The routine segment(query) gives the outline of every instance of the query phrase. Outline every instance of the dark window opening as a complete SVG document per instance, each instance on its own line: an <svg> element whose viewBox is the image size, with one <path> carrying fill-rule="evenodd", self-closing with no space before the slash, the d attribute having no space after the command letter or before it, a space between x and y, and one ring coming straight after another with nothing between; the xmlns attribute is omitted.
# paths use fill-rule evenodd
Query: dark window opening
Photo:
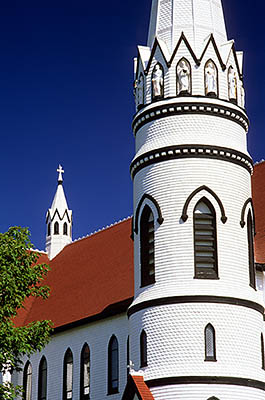
<svg viewBox="0 0 265 400"><path fill-rule="evenodd" d="M72 399L73 383L73 357L72 353L70 349L68 349L65 354L64 360L63 377L63 400L70 400Z"/></svg>
<svg viewBox="0 0 265 400"><path fill-rule="evenodd" d="M81 355L81 363L80 367L81 371L80 378L80 399L82 400L86 400L90 399L90 350L87 344L85 344L82 350Z"/></svg>
<svg viewBox="0 0 265 400"><path fill-rule="evenodd" d="M32 367L30 362L28 361L25 366L24 370L23 379L23 400L31 400L32 398Z"/></svg>
<svg viewBox="0 0 265 400"><path fill-rule="evenodd" d="M63 226L63 234L66 235L68 234L68 227L66 221Z"/></svg>
<svg viewBox="0 0 265 400"><path fill-rule="evenodd" d="M51 234L51 223L48 223L47 232L47 236L50 236Z"/></svg>
<svg viewBox="0 0 265 400"><path fill-rule="evenodd" d="M118 342L115 336L112 336L109 343L108 350L108 394L111 394L118 393L119 385L119 361L118 346Z"/></svg>
<svg viewBox="0 0 265 400"><path fill-rule="evenodd" d="M46 400L47 398L47 362L45 357L42 357L41 361L40 362L39 369L38 388L38 400Z"/></svg>
<svg viewBox="0 0 265 400"><path fill-rule="evenodd" d="M128 335L127 342L127 376L129 375L130 371L130 338Z"/></svg>
<svg viewBox="0 0 265 400"><path fill-rule="evenodd" d="M216 361L216 345L215 332L214 327L210 324L208 324L205 329L205 361Z"/></svg>
<svg viewBox="0 0 265 400"><path fill-rule="evenodd" d="M143 287L155 283L155 270L154 253L155 249L154 242L154 218L153 214L151 210L148 206L145 206L142 213L141 217L140 226L140 235L141 257L141 287Z"/></svg>
<svg viewBox="0 0 265 400"><path fill-rule="evenodd" d="M147 362L147 336L145 332L146 331L142 331L140 337L140 357L141 367L146 367L148 365Z"/></svg>
<svg viewBox="0 0 265 400"><path fill-rule="evenodd" d="M195 268L195 278L200 279L218 279L217 247L216 228L216 216L215 211L210 202L206 199L203 199L198 202L194 210L194 246Z"/></svg>
<svg viewBox="0 0 265 400"><path fill-rule="evenodd" d="M264 341L264 337L262 333L261 336L261 349L262 365L262 369L265 370L265 354Z"/></svg>
<svg viewBox="0 0 265 400"><path fill-rule="evenodd" d="M251 212L249 211L247 219L247 225L248 245L249 265L249 272L250 286L255 289L256 289L256 282L255 267L254 256L253 231L253 222Z"/></svg>
<svg viewBox="0 0 265 400"><path fill-rule="evenodd" d="M56 221L54 224L54 235L58 235L59 233L59 223Z"/></svg>

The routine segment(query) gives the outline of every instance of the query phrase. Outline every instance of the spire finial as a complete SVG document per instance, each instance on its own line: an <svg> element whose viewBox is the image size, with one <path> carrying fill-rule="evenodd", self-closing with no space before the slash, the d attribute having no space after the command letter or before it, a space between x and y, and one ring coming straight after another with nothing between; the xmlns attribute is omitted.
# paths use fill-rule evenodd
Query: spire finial
<svg viewBox="0 0 265 400"><path fill-rule="evenodd" d="M61 165L59 163L59 166L57 170L58 174L59 172L58 180L58 184L61 184L63 182L63 178L62 175L64 172L64 171Z"/></svg>

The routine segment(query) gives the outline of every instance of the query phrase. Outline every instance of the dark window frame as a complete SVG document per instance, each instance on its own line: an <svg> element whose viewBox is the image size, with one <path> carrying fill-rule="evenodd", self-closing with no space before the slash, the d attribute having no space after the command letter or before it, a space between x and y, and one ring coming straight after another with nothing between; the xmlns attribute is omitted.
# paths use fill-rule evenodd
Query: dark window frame
<svg viewBox="0 0 265 400"><path fill-rule="evenodd" d="M145 205L141 214L140 223L140 244L141 282L141 287L145 287L155 283L155 223L154 214L151 208L147 205ZM153 220L150 223L150 218Z"/></svg>
<svg viewBox="0 0 265 400"><path fill-rule="evenodd" d="M27 361L24 368L23 375L23 400L27 400L27 395L29 382L29 378L31 380L30 385L30 399L32 399L32 366L30 362L28 361ZM29 368L31 368L30 374L29 372Z"/></svg>
<svg viewBox="0 0 265 400"><path fill-rule="evenodd" d="M38 400L47 400L47 374L48 370L47 361L45 357L46 356L43 356L39 364L38 384Z"/></svg>
<svg viewBox="0 0 265 400"><path fill-rule="evenodd" d="M91 387L90 389L91 377L91 356L90 349L87 343L86 342L83 346L81 353L80 362L80 400L89 400L90 398L90 393ZM88 367L88 386L84 386L85 370L85 361L87 361ZM88 388L88 393L84 393L86 388Z"/></svg>
<svg viewBox="0 0 265 400"><path fill-rule="evenodd" d="M265 370L265 351L264 340L264 336L262 332L261 335L261 353L262 363L261 363L262 365L262 369Z"/></svg>
<svg viewBox="0 0 265 400"><path fill-rule="evenodd" d="M51 236L51 224L49 221L47 228L47 236Z"/></svg>
<svg viewBox="0 0 265 400"><path fill-rule="evenodd" d="M66 222L64 222L63 227L63 235L67 235L66 236L68 235L68 226Z"/></svg>
<svg viewBox="0 0 265 400"><path fill-rule="evenodd" d="M119 346L118 341L115 335L112 335L109 342L108 349L108 395L119 393Z"/></svg>
<svg viewBox="0 0 265 400"><path fill-rule="evenodd" d="M148 365L147 350L147 335L145 331L143 329L140 336L140 367L143 368L147 366Z"/></svg>
<svg viewBox="0 0 265 400"><path fill-rule="evenodd" d="M216 211L211 203L207 198L203 197L196 204L194 208L193 215L193 226L194 248L194 279L219 279L218 272L218 262L217 239ZM204 203L209 210L210 210L211 214L201 213L196 213L196 209L200 203ZM212 231L212 235L199 235L197 231L203 230L202 228L207 230ZM203 256L199 257L197 253L208 251L213 253L213 257ZM208 247L204 245L200 245L202 241L212 242L212 245ZM202 267L197 264L204 264L211 265L214 267ZM208 220L209 225L199 223L203 220Z"/></svg>
<svg viewBox="0 0 265 400"><path fill-rule="evenodd" d="M129 376L130 372L130 337L129 334L127 338L126 348L126 352L127 368L127 377Z"/></svg>
<svg viewBox="0 0 265 400"><path fill-rule="evenodd" d="M63 366L63 400L72 400L73 398L73 354L70 348L68 348L65 353L64 357ZM72 365L72 373L71 390L67 390L67 365L70 364ZM70 397L67 396L68 392L71 392L72 396Z"/></svg>
<svg viewBox="0 0 265 400"><path fill-rule="evenodd" d="M247 218L247 230L248 246L248 250L249 270L249 277L250 285L255 291L256 289L256 275L255 271L254 250L254 241L253 220L251 212L250 210L249 210Z"/></svg>
<svg viewBox="0 0 265 400"><path fill-rule="evenodd" d="M217 361L216 354L216 337L215 330L212 324L209 323L205 328L204 333L205 357L205 361L209 362L215 362ZM207 349L207 333L210 329L211 330L212 338L213 339L212 343L213 351L213 355L209 355Z"/></svg>

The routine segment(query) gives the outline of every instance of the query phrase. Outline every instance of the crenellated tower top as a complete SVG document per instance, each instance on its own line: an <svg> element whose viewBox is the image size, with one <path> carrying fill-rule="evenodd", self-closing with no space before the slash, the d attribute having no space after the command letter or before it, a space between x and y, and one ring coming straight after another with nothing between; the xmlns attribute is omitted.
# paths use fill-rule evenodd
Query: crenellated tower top
<svg viewBox="0 0 265 400"><path fill-rule="evenodd" d="M152 5L147 47L152 47L155 38L163 40L167 46L169 53L172 53L182 32L184 33L190 44L196 53L200 53L205 46L207 40L212 33L219 45L227 41L227 36L221 0L153 0Z"/></svg>

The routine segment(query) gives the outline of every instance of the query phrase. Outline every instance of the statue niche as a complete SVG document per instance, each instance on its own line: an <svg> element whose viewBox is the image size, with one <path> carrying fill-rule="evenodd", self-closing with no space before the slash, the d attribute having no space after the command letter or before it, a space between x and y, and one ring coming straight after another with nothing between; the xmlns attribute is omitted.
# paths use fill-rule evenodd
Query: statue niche
<svg viewBox="0 0 265 400"><path fill-rule="evenodd" d="M217 97L218 95L218 74L217 69L213 61L211 60L210 60L206 63L205 68L205 92L206 96L213 97Z"/></svg>
<svg viewBox="0 0 265 400"><path fill-rule="evenodd" d="M134 93L136 108L144 104L144 80L142 72L139 77L139 79L136 79L134 83Z"/></svg>
<svg viewBox="0 0 265 400"><path fill-rule="evenodd" d="M155 99L163 98L164 94L164 73L162 68L160 64L156 64L153 71L152 76L152 98Z"/></svg>
<svg viewBox="0 0 265 400"><path fill-rule="evenodd" d="M176 72L177 70L177 94L180 95L186 95L191 94L191 68L189 62L185 59L181 59L177 65Z"/></svg>
<svg viewBox="0 0 265 400"><path fill-rule="evenodd" d="M228 72L228 94L229 100L233 102L233 103L237 103L237 77L236 72L232 66L230 66Z"/></svg>

